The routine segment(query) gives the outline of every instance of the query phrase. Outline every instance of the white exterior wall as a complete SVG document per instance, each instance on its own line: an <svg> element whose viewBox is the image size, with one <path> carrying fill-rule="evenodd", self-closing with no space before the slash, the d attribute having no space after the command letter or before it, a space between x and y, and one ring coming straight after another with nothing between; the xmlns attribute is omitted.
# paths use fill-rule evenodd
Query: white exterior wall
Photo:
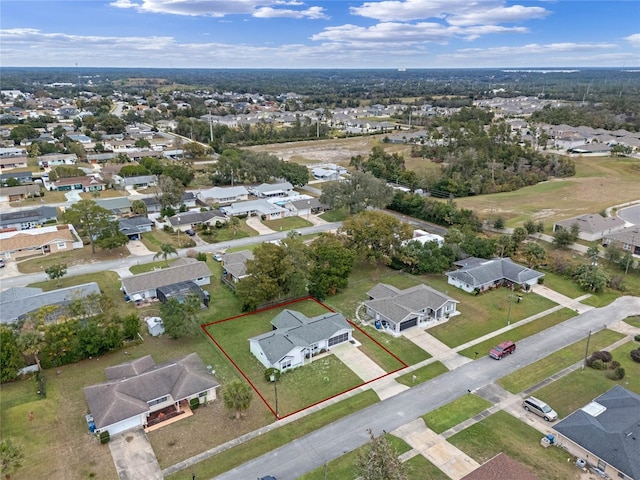
<svg viewBox="0 0 640 480"><path fill-rule="evenodd" d="M144 424L146 420L146 413L138 416L135 416L97 430L96 432L108 431L111 436L136 428L141 428Z"/></svg>

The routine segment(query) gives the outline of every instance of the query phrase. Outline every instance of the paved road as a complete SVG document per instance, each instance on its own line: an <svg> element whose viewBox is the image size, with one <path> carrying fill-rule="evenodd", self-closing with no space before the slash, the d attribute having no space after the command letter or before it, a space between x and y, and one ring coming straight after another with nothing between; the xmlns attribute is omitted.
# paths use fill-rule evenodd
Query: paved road
<svg viewBox="0 0 640 480"><path fill-rule="evenodd" d="M640 205L636 205L634 206L630 206L622 209L618 211L618 216L624 220L635 225L640 225Z"/></svg>
<svg viewBox="0 0 640 480"><path fill-rule="evenodd" d="M424 414L450 402L461 396L490 383L505 375L543 358L551 353L586 337L589 331L595 332L605 328L607 323L611 323L631 315L640 314L640 297L623 297L606 307L589 311L519 342L517 353L498 362L486 357L464 365L429 381L335 422L270 452L216 478L220 480L244 480L272 474L280 480L292 480L364 444L369 440L366 430L371 428L377 436L383 431L392 431Z"/></svg>
<svg viewBox="0 0 640 480"><path fill-rule="evenodd" d="M154 261L154 254L139 256L132 256L121 259L73 266L68 268L68 276L96 273L104 271L126 269L134 265L148 263ZM191 251L211 253L232 247L246 246L273 240L286 238L288 231L270 233L269 234L200 246L179 250L179 256L185 256L187 251ZM0 290L15 287L20 287L48 279L44 273L38 273L12 276L0 277ZM303 234L315 234L340 228L341 222L335 222L296 229Z"/></svg>

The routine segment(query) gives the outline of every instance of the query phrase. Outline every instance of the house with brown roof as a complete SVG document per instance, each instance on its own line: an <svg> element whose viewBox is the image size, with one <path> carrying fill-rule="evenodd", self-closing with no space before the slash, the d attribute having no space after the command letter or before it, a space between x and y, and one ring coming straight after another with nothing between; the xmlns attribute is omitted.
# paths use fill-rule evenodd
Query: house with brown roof
<svg viewBox="0 0 640 480"><path fill-rule="evenodd" d="M595 241L604 238L606 235L624 230L625 226L625 221L618 217L604 217L599 214L586 214L559 221L554 224L553 231L556 232L561 229L569 231L575 223L579 229L578 238L588 241Z"/></svg>
<svg viewBox="0 0 640 480"><path fill-rule="evenodd" d="M68 251L83 248L83 243L72 224L58 225L33 229L8 231L0 233L0 257L5 258L16 258Z"/></svg>
<svg viewBox="0 0 640 480"><path fill-rule="evenodd" d="M72 177L60 178L53 183L54 189L57 191L62 191L81 190L84 192L92 192L106 190L106 184L94 176L80 176L78 177Z"/></svg>
<svg viewBox="0 0 640 480"><path fill-rule="evenodd" d="M540 480L540 478L528 470L524 465L505 454L501 452L465 476L460 480Z"/></svg>
<svg viewBox="0 0 640 480"><path fill-rule="evenodd" d="M41 195L41 185L31 184L33 185L23 185L12 187L8 187L0 188L0 202L15 202L23 200L27 198L40 197Z"/></svg>
<svg viewBox="0 0 640 480"><path fill-rule="evenodd" d="M169 267L123 278L121 290L128 296L130 300L136 301L148 298L156 298L158 288L182 282L192 281L199 286L210 284L210 279L212 274L206 262L202 262L192 258L182 257L177 260Z"/></svg>
<svg viewBox="0 0 640 480"><path fill-rule="evenodd" d="M182 358L162 364L156 364L150 355L105 369L107 382L83 388L96 433L108 431L111 436L128 430L147 427L165 418L172 418L190 412L189 404L194 399L198 399L198 404L205 404L216 399L216 393L219 383L196 353L192 353Z"/></svg>

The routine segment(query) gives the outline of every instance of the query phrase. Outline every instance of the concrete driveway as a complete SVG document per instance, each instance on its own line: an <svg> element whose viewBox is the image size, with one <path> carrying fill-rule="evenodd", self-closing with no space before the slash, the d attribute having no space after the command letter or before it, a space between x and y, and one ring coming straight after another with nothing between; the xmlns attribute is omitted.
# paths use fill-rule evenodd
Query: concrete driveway
<svg viewBox="0 0 640 480"><path fill-rule="evenodd" d="M143 430L136 430L127 432L112 437L108 445L120 480L162 480L163 476L155 455L146 435Z"/></svg>

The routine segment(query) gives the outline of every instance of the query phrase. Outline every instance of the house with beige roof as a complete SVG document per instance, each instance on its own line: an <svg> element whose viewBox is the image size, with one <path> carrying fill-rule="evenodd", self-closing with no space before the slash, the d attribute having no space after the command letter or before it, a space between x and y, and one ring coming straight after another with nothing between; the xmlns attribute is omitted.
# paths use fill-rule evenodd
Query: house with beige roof
<svg viewBox="0 0 640 480"><path fill-rule="evenodd" d="M68 224L17 231L9 231L0 233L0 258L17 258L68 251L75 249L79 249L83 247L83 243L72 224Z"/></svg>

